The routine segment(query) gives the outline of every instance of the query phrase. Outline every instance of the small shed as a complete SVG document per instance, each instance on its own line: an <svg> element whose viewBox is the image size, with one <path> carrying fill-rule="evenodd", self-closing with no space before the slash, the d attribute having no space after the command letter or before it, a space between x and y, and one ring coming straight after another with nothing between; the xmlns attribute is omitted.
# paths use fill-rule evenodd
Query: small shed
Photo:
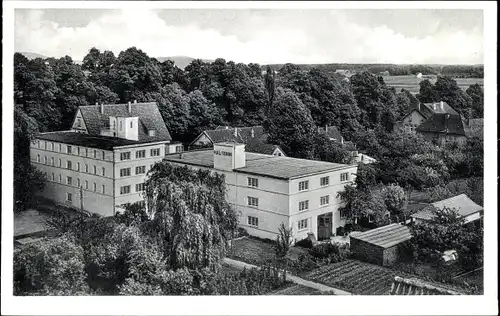
<svg viewBox="0 0 500 316"><path fill-rule="evenodd" d="M395 223L385 226L350 236L350 245L351 251L356 258L360 260L384 266L390 266L399 261L403 248L404 243L411 239L411 236L409 228L403 225Z"/></svg>

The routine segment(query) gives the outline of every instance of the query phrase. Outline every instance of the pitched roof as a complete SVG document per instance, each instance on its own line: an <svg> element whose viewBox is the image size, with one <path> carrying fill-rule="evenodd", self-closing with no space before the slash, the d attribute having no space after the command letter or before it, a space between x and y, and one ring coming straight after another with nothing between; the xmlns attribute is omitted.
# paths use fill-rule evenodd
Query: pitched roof
<svg viewBox="0 0 500 316"><path fill-rule="evenodd" d="M391 289L390 294L393 295L462 295L463 293L447 289L443 287L439 287L433 284L428 283L418 279L413 278L411 279L407 279L395 276Z"/></svg>
<svg viewBox="0 0 500 316"><path fill-rule="evenodd" d="M381 227L364 232L360 233L350 237L356 239L378 246L384 248L388 248L408 240L412 238L409 228L403 225L396 223L392 224Z"/></svg>
<svg viewBox="0 0 500 316"><path fill-rule="evenodd" d="M429 118L416 128L417 132L446 133L447 134L464 135L465 137L465 131L464 124L460 116L446 113L435 113Z"/></svg>
<svg viewBox="0 0 500 316"><path fill-rule="evenodd" d="M250 152L246 152L246 166L233 170L236 172L251 174L270 177L284 180L316 173L344 169L350 167L349 165L309 160L280 156L276 156L254 153ZM213 168L214 160L213 149L189 151L179 154L174 154L166 155L165 158L168 161Z"/></svg>
<svg viewBox="0 0 500 316"><path fill-rule="evenodd" d="M139 127L139 142L171 141L170 134L155 102L149 102L147 103L131 103L131 113L128 112L128 104L120 104L104 105L104 114L100 114L100 105L80 106L79 109L82 115L86 125L88 133L94 135L100 135L101 130L104 129L109 128L109 116L120 117L139 117L140 122ZM156 130L155 136L148 136L148 130Z"/></svg>
<svg viewBox="0 0 500 316"><path fill-rule="evenodd" d="M343 137L342 135L336 126L326 126L323 128L324 127L319 127L318 130L319 133L326 134L326 136L340 142Z"/></svg>
<svg viewBox="0 0 500 316"><path fill-rule="evenodd" d="M272 155L276 149L278 149L282 152L284 151L278 145L270 144L265 143L262 138L258 138L258 139L251 140L253 139L247 141L245 148L246 151L249 152Z"/></svg>
<svg viewBox="0 0 500 316"><path fill-rule="evenodd" d="M435 209L442 209L445 207L456 209L461 217L465 217L469 215L483 210L483 207L479 205L474 202L465 194L461 194L456 196L443 200L431 203L431 207L427 207L416 213L410 216L418 219L427 220L431 220L435 217L434 213Z"/></svg>
<svg viewBox="0 0 500 316"><path fill-rule="evenodd" d="M62 131L60 132L56 132L42 133L36 136L38 139L50 141L63 143L72 145L92 148L96 148L106 150L111 150L115 147L140 144L152 142L148 140L138 141L130 140L122 138L88 134L75 132L71 131Z"/></svg>
<svg viewBox="0 0 500 316"><path fill-rule="evenodd" d="M443 101L441 105L441 102L423 103L424 107L420 107L423 108L425 107L433 113L447 113L456 115L460 114L454 110L450 105Z"/></svg>

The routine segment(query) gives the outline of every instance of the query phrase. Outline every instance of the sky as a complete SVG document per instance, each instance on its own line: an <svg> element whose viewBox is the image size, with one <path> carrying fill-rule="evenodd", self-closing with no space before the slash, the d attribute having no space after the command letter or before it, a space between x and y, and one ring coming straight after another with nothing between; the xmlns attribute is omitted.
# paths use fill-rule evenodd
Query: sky
<svg viewBox="0 0 500 316"><path fill-rule="evenodd" d="M82 60L92 46L102 50L111 50L116 54L132 46L142 49L151 57L186 56L207 59L223 58L237 62L266 64L279 63L384 63L407 64L483 64L483 14L481 10L363 9L349 10L311 9L307 10L267 9L134 9L114 10L92 9L15 9L15 51L36 53L52 57L70 56L75 60Z"/></svg>

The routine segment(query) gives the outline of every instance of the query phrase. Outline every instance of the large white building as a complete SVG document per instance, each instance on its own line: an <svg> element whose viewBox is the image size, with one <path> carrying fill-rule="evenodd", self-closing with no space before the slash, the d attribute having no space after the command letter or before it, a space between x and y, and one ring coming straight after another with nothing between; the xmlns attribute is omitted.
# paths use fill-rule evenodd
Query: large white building
<svg viewBox="0 0 500 316"><path fill-rule="evenodd" d="M345 217L338 209L341 201L337 197L337 193L343 190L345 185L353 182L357 169L357 165L348 165L246 152L244 144L226 142L214 144L214 148L166 155L165 159L175 165L185 165L197 168L209 169L225 175L226 183L228 190L228 201L240 215L239 225L244 228L252 235L264 238L275 239L281 223L293 228L293 236L296 241L307 237L310 232L318 239L328 238L336 233L336 229L345 224Z"/></svg>
<svg viewBox="0 0 500 316"><path fill-rule="evenodd" d="M143 200L142 194L146 173L154 163L158 162L168 153L183 151L180 143L172 143L170 135L161 116L156 103L130 103L126 104L83 106L78 108L71 130L39 134L30 147L31 163L47 177L46 185L41 195L57 203L76 208L83 206L84 210L106 216L113 216L116 212L123 211L123 205Z"/></svg>

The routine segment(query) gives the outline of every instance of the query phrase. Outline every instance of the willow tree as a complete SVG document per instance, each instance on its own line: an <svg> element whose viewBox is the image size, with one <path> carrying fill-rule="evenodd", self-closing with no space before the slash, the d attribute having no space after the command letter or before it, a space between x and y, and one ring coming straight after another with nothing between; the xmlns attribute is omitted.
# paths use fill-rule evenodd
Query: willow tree
<svg viewBox="0 0 500 316"><path fill-rule="evenodd" d="M226 192L224 176L204 170L196 170L186 167L176 167L164 161L155 165L148 174L145 193L146 211L152 222L152 232L162 245L164 255L173 269L186 267L192 269L207 267L216 271L221 259L225 256L229 238L237 226L238 216L226 201Z"/></svg>

